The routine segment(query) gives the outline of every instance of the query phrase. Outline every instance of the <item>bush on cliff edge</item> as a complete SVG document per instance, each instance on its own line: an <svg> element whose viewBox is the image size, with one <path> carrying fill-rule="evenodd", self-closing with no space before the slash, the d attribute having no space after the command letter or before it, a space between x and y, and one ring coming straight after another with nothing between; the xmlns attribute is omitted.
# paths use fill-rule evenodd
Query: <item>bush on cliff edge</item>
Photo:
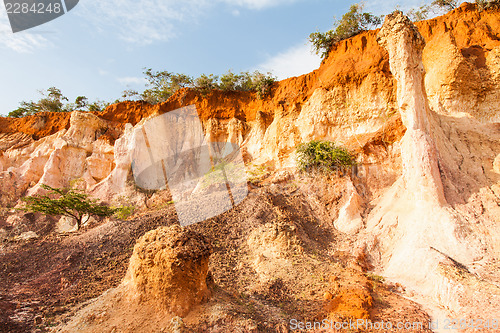
<svg viewBox="0 0 500 333"><path fill-rule="evenodd" d="M314 51L323 58L327 57L330 50L333 45L341 41L354 36L370 28L374 28L381 24L381 17L376 16L366 12L362 12L363 8L363 4L353 4L348 12L344 14L340 20L335 22L334 29L328 31L324 33L316 32L310 34L309 39L313 46Z"/></svg>

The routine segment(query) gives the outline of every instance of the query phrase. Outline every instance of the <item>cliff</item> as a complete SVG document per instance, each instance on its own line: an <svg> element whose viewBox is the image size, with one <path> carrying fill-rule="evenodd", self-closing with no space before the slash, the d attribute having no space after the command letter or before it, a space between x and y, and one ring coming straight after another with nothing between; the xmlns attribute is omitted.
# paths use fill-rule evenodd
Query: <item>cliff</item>
<svg viewBox="0 0 500 333"><path fill-rule="evenodd" d="M446 15L414 25L398 13L388 16L382 29L365 32L335 45L318 70L305 75L277 82L268 96L259 100L254 93L213 91L205 95L190 89L180 90L166 102L158 105L130 102L116 103L100 113L43 114L17 119L0 118L0 204L14 207L21 196L40 193L40 183L61 188L76 183L97 198L113 203L121 202L125 196L128 204L147 207L154 198L134 187L131 176L134 130L143 128L145 120L188 105L196 105L207 141L232 142L241 146L247 169L251 172L263 167L275 175L285 172L300 180L295 171L295 150L298 144L315 139L330 140L344 145L357 155L358 173L341 183L343 188L327 199L321 197L321 217L347 239L344 244L355 257L367 258L367 264L390 281L404 286L406 294L425 306L436 317L443 311L450 318L493 318L500 313L499 261L500 251L500 16L498 11L477 11L473 4L464 4ZM252 264L259 273L271 269L263 264ZM305 191L312 197L320 194Z"/></svg>

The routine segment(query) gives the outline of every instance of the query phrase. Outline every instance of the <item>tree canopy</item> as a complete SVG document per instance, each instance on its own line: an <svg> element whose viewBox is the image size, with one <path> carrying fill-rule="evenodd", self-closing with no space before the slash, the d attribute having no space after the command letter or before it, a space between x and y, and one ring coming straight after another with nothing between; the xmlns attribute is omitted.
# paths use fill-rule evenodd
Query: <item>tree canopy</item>
<svg viewBox="0 0 500 333"><path fill-rule="evenodd" d="M27 102L25 101L20 102L20 106L16 109L10 112L7 116L18 118L35 114L39 112L70 112L75 110L90 111L101 111L110 104L98 100L92 103L89 102L87 97L83 96L79 96L76 98L74 103L70 103L68 98L64 96L60 89L53 87L47 89L38 91L42 96L37 102L31 101Z"/></svg>
<svg viewBox="0 0 500 333"><path fill-rule="evenodd" d="M252 73L248 72L235 73L230 70L224 74L220 75L208 74L210 75L203 74L196 78L184 74L165 71L155 71L150 68L144 68L144 73L148 88L141 93L133 90L125 90L122 95L123 100L131 99L142 100L152 104L157 104L165 101L177 91L183 88L190 88L195 89L203 93L207 93L212 90L235 91L255 91L260 99L270 92L271 86L275 82L276 78L270 73L265 74L258 71Z"/></svg>
<svg viewBox="0 0 500 333"><path fill-rule="evenodd" d="M342 18L334 23L334 29L328 31L324 33L320 32L315 32L310 34L309 39L313 46L315 52L325 58L333 45L341 41L356 35L370 28L374 28L381 24L381 18L370 13L363 12L363 4L354 4L350 6L349 11L342 16Z"/></svg>
<svg viewBox="0 0 500 333"><path fill-rule="evenodd" d="M80 229L84 215L93 215L103 217L112 216L117 210L98 203L97 200L93 200L89 199L87 194L82 191L71 189L58 189L42 184L42 188L49 191L46 195L40 196L30 196L22 198L22 200L27 203L24 209L25 211L40 212L49 215L64 215L75 219L77 223L77 228Z"/></svg>

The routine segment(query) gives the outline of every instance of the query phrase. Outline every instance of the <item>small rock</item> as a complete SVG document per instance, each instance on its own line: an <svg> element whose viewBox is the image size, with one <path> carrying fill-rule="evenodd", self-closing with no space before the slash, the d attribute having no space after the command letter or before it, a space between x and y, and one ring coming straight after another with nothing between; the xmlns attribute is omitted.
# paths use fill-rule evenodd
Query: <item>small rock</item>
<svg viewBox="0 0 500 333"><path fill-rule="evenodd" d="M56 231L59 233L68 233L73 232L77 230L77 224L75 220L75 219L66 216L62 216L59 220L56 225Z"/></svg>
<svg viewBox="0 0 500 333"><path fill-rule="evenodd" d="M24 222L22 217L18 215L11 215L6 219L6 223L11 225L14 226L15 226L23 222Z"/></svg>
<svg viewBox="0 0 500 333"><path fill-rule="evenodd" d="M8 234L7 230L0 228L0 240L2 240L6 238L7 238Z"/></svg>
<svg viewBox="0 0 500 333"><path fill-rule="evenodd" d="M82 220L82 226L90 226L94 225L98 223L98 220L92 216L90 215L85 215Z"/></svg>
<svg viewBox="0 0 500 333"><path fill-rule="evenodd" d="M38 238L39 237L37 233L33 231L28 231L23 233L18 236L15 237L16 240L23 240L25 241Z"/></svg>
<svg viewBox="0 0 500 333"><path fill-rule="evenodd" d="M495 159L493 163L493 168L494 172L495 172L499 174L500 174L500 153Z"/></svg>
<svg viewBox="0 0 500 333"><path fill-rule="evenodd" d="M281 170L275 174L271 181L273 183L279 183L287 181L293 178L293 176L289 171L285 170Z"/></svg>
<svg viewBox="0 0 500 333"><path fill-rule="evenodd" d="M37 325L41 325L43 322L43 317L39 315L38 315L34 317L34 324Z"/></svg>
<svg viewBox="0 0 500 333"><path fill-rule="evenodd" d="M185 325L182 318L178 316L175 317L171 319L171 331L174 333L181 333L185 332Z"/></svg>
<svg viewBox="0 0 500 333"><path fill-rule="evenodd" d="M55 308L54 306L53 312L56 313L62 313L66 311L66 308L63 306L56 306Z"/></svg>
<svg viewBox="0 0 500 333"><path fill-rule="evenodd" d="M325 292L324 297L323 296L324 300L329 300L333 299L333 295L329 292Z"/></svg>

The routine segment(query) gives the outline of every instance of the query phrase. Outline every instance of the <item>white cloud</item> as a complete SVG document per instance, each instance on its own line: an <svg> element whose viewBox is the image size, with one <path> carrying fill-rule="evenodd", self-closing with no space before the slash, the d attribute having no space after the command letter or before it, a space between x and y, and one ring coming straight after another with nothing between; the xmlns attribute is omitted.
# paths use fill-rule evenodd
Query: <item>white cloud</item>
<svg viewBox="0 0 500 333"><path fill-rule="evenodd" d="M92 24L94 29L101 31L109 31L125 41L135 44L144 45L159 41L166 41L175 37L178 33L177 27L179 23L196 23L197 19L214 6L222 4L230 7L232 15L238 16L241 9L258 10L303 0L177 0L88 0L80 2L72 14L79 15ZM40 35L27 32L12 34L5 10L0 10L0 46L4 46L19 52L29 52L50 44L49 40Z"/></svg>
<svg viewBox="0 0 500 333"><path fill-rule="evenodd" d="M284 4L296 2L296 0L221 0L224 2L228 4L233 5L244 7L252 9L261 9L265 8L272 7Z"/></svg>
<svg viewBox="0 0 500 333"><path fill-rule="evenodd" d="M263 63L256 67L258 70L266 72L271 72L276 75L279 79L283 79L294 76L297 76L308 73L318 68L321 62L321 58L311 52L311 45L304 43L296 46L292 47L285 51L271 57Z"/></svg>
<svg viewBox="0 0 500 333"><path fill-rule="evenodd" d="M165 41L177 36L176 25L181 22L194 22L210 8L218 4L225 4L233 8L232 14L236 16L240 13L238 9L244 8L258 10L279 5L296 2L300 0L181 0L109 0L105 1L97 0L88 0L80 3L78 13L86 19L92 22L94 26L103 31L116 31L121 39L135 44L148 44L158 41Z"/></svg>
<svg viewBox="0 0 500 333"><path fill-rule="evenodd" d="M417 8L426 3L430 3L431 1L400 0L399 0L373 0L366 2L364 9L366 11L371 12L376 15L386 15L396 10L397 9L401 10L405 12L412 8Z"/></svg>
<svg viewBox="0 0 500 333"><path fill-rule="evenodd" d="M117 78L117 80L120 84L125 85L134 84L144 84L148 82L144 79L146 78L138 77L119 77L121 78Z"/></svg>
<svg viewBox="0 0 500 333"><path fill-rule="evenodd" d="M39 34L35 34L27 32L23 32L13 33L6 13L3 9L0 9L0 47L2 47L10 49L20 53L27 53L32 52L37 49L51 45L51 43L44 37Z"/></svg>
<svg viewBox="0 0 500 333"><path fill-rule="evenodd" d="M174 26L179 22L193 20L201 14L201 10L209 2L206 0L187 0L183 1L171 0L109 0L105 1L93 0L79 3L78 13L93 24L97 28L103 31L109 31L116 32L121 39L131 43L142 44L147 44L157 41L164 41L176 36Z"/></svg>

